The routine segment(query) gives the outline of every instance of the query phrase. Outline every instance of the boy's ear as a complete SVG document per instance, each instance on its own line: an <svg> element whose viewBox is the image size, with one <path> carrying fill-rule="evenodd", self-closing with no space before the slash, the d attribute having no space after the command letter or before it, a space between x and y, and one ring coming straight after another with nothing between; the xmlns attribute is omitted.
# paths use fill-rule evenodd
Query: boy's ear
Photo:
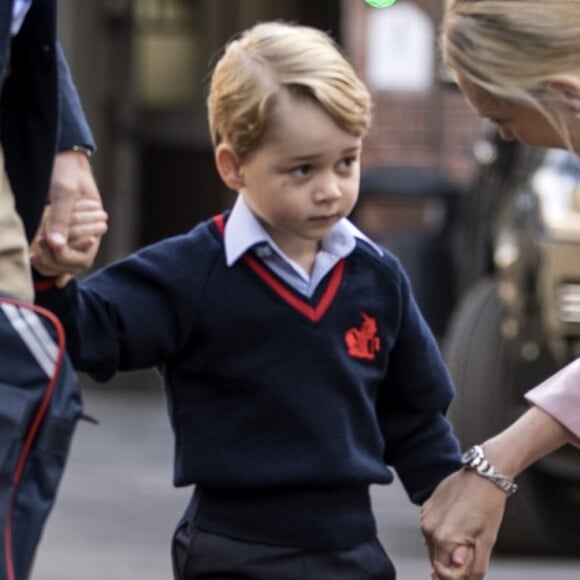
<svg viewBox="0 0 580 580"><path fill-rule="evenodd" d="M216 166L220 177L227 187L233 190L237 190L244 186L244 182L241 170L241 164L237 154L233 148L229 143L224 142L219 144L216 148L214 153Z"/></svg>

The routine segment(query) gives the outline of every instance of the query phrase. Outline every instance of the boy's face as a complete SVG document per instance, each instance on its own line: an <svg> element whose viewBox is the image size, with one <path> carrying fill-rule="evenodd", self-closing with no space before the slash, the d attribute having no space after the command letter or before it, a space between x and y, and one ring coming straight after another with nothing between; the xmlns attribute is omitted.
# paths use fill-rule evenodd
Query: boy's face
<svg viewBox="0 0 580 580"><path fill-rule="evenodd" d="M308 259L318 250L319 243L339 220L350 213L358 198L362 139L347 133L337 126L321 107L308 99L288 96L279 105L261 146L239 165L243 185L240 190L247 203L276 243L285 254L301 263L306 255Z"/></svg>

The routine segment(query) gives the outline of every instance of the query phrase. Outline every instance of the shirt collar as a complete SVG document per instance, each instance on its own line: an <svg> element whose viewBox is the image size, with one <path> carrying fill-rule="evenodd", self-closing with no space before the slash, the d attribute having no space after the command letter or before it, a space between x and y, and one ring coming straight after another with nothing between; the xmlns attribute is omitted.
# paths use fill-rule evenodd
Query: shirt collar
<svg viewBox="0 0 580 580"><path fill-rule="evenodd" d="M242 195L238 196L225 226L224 241L227 266L231 266L251 248L259 244L266 243L284 258L286 258L249 208ZM356 239L362 240L371 246L381 256L384 251L347 219L343 217L334 227L331 232L322 242L322 248L327 252L345 257L353 251L356 244Z"/></svg>

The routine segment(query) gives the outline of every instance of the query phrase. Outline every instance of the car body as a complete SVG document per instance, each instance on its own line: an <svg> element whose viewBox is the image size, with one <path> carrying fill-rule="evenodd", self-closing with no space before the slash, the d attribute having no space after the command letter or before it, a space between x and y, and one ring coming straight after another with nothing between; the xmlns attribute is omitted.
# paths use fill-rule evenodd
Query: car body
<svg viewBox="0 0 580 580"><path fill-rule="evenodd" d="M467 249L463 266L466 283L444 339L444 354L457 388L457 397L450 410L450 417L463 446L479 443L506 427L526 409L524 393L580 355L580 163L575 155L559 150L532 150L512 143L506 148L497 141L490 141L487 154L482 157L480 173L471 191L462 246ZM580 534L580 450L566 446L537 463L519 477L520 491L509 502L496 547L504 552L530 554L577 554L577 539Z"/></svg>

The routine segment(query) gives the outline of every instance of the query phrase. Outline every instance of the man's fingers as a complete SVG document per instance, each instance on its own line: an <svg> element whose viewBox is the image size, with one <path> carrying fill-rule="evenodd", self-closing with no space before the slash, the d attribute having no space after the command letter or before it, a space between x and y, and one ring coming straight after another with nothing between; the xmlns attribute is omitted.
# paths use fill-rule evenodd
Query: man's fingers
<svg viewBox="0 0 580 580"><path fill-rule="evenodd" d="M88 198L83 197L76 200L75 203L75 211L88 211L103 210L104 212L100 199L96 199Z"/></svg>
<svg viewBox="0 0 580 580"><path fill-rule="evenodd" d="M94 256L89 251L91 247L95 246L96 242L96 238L92 238L82 241L77 248L68 245L64 247L53 250L55 258L60 268L60 272L77 272L91 266Z"/></svg>
<svg viewBox="0 0 580 580"><path fill-rule="evenodd" d="M83 199L95 201L102 206L99 192L94 179L89 161L84 154L73 151L63 151L55 156L50 189L50 211L43 231L49 245L53 248L61 248L68 242L70 222L76 202Z"/></svg>
<svg viewBox="0 0 580 580"><path fill-rule="evenodd" d="M59 248L65 245L68 240L69 226L74 207L76 197L76 192L62 184L57 185L59 186L54 186L51 192L51 207L47 217L45 229L45 234L47 241L52 248Z"/></svg>
<svg viewBox="0 0 580 580"><path fill-rule="evenodd" d="M61 273L57 268L55 269L56 264L53 256L51 247L46 242L45 238L37 236L31 248L29 257L31 263L37 271L46 276L54 276Z"/></svg>
<svg viewBox="0 0 580 580"><path fill-rule="evenodd" d="M76 204L74 213L71 217L71 223L75 224L79 224L95 222L107 222L108 218L108 213L101 209L85 210L78 209L78 205L80 204Z"/></svg>
<svg viewBox="0 0 580 580"><path fill-rule="evenodd" d="M94 237L89 237L76 241L71 245L55 249L49 246L44 240L39 242L30 256L31 263L39 272L46 276L59 276L63 274L74 274L86 269L91 266L96 252L98 248L98 240Z"/></svg>
<svg viewBox="0 0 580 580"><path fill-rule="evenodd" d="M85 253L92 247L97 243L97 237L90 235L86 236L69 241L69 247L76 252ZM73 256L77 256L74 253Z"/></svg>
<svg viewBox="0 0 580 580"><path fill-rule="evenodd" d="M71 225L69 232L69 244L74 247L77 241L77 240L95 236L102 237L108 230L108 225L104 222L97 222L95 223L91 222L89 223L80 223Z"/></svg>

